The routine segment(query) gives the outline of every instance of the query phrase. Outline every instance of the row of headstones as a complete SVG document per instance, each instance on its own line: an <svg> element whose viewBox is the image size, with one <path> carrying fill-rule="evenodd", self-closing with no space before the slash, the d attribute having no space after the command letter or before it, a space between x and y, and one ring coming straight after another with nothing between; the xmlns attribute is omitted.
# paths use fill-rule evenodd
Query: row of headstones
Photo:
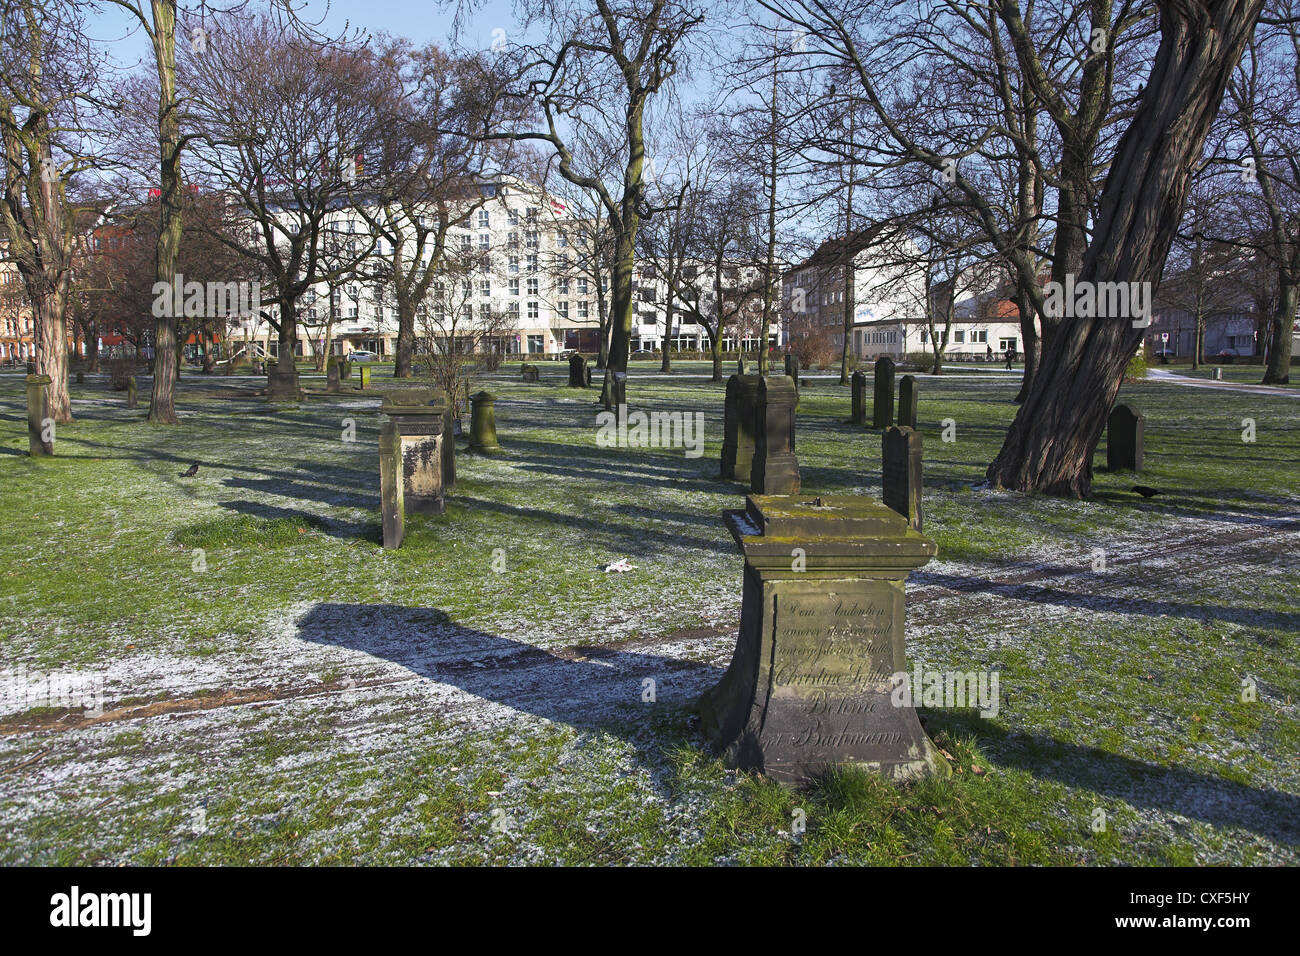
<svg viewBox="0 0 1300 956"><path fill-rule="evenodd" d="M569 387L580 388L590 388L592 378L590 366L588 360L578 352L569 358ZM524 361L521 365L521 373L522 381L529 383L537 383L540 379L540 370L538 366Z"/></svg>
<svg viewBox="0 0 1300 956"><path fill-rule="evenodd" d="M386 396L380 410L384 417L379 438L381 509L384 548L400 548L405 536L405 515L410 514L442 514L445 510L445 496L456 485L455 429L450 404L441 389L411 389ZM482 391L470 396L471 412L469 451L484 454L495 454L502 451L496 436L495 407L496 395Z"/></svg>
<svg viewBox="0 0 1300 956"><path fill-rule="evenodd" d="M872 410L872 427L881 430L889 428L893 424L895 364L889 357L882 357L875 362ZM905 375L899 380L897 425L915 429L917 425L918 405L918 386L914 376ZM851 375L851 423L855 425L866 425L867 388L866 376L860 369Z"/></svg>

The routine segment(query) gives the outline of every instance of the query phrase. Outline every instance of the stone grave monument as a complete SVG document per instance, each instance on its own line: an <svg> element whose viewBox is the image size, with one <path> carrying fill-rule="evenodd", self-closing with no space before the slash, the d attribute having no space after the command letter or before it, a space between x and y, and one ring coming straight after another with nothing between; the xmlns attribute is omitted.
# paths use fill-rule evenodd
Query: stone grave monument
<svg viewBox="0 0 1300 956"><path fill-rule="evenodd" d="M401 547L404 536L404 512L403 445L398 425L390 418L381 425L379 440L382 532L384 548L392 549Z"/></svg>
<svg viewBox="0 0 1300 956"><path fill-rule="evenodd" d="M867 379L863 371L857 370L852 375L850 380L851 388L851 425L865 425L866 419L867 391Z"/></svg>
<svg viewBox="0 0 1300 956"><path fill-rule="evenodd" d="M923 445L921 433L909 427L892 426L882 434L882 497L885 505L903 517L913 529L919 532L923 530Z"/></svg>
<svg viewBox="0 0 1300 956"><path fill-rule="evenodd" d="M912 706L895 706L895 675L907 672L904 644L905 582L909 573L927 563L937 553L935 543L916 532L892 511L869 499L850 496L752 495L743 511L724 512L724 519L745 557L740 634L731 664L719 684L705 694L699 705L702 731L730 767L761 772L786 783L802 784L838 766L853 765L896 781L951 771L923 730Z"/></svg>
<svg viewBox="0 0 1300 956"><path fill-rule="evenodd" d="M720 476L725 479L738 481L748 485L751 479L751 469L755 447L758 387L761 377L756 375L748 376L734 374L727 381L724 411L724 440L722 448Z"/></svg>
<svg viewBox="0 0 1300 956"><path fill-rule="evenodd" d="M887 356L882 356L875 362L873 408L873 428L881 430L888 429L893 423L894 383L895 366L893 360Z"/></svg>
<svg viewBox="0 0 1300 956"><path fill-rule="evenodd" d="M1144 416L1137 410L1127 405L1119 404L1113 409L1109 417L1107 429L1107 467L1109 471L1128 470L1138 472L1142 470L1144 462Z"/></svg>
<svg viewBox="0 0 1300 956"><path fill-rule="evenodd" d="M326 392L332 394L340 392L340 367L334 356L332 356L327 359L326 369L327 381Z"/></svg>
<svg viewBox="0 0 1300 956"><path fill-rule="evenodd" d="M914 429L917 427L918 409L918 401L917 382L913 375L908 374L902 376L899 381L899 401L897 421L898 425Z"/></svg>
<svg viewBox="0 0 1300 956"><path fill-rule="evenodd" d="M469 449L474 452L486 454L494 454L503 451L497 439L494 407L496 396L486 391L480 391L470 397L471 409L471 430L469 442Z"/></svg>
<svg viewBox="0 0 1300 956"><path fill-rule="evenodd" d="M755 431L755 446L751 471L750 489L753 493L762 495L779 494L797 494L800 489L800 474L795 452L795 408L797 396L792 379L786 376L759 377L756 394Z"/></svg>
<svg viewBox="0 0 1300 956"><path fill-rule="evenodd" d="M445 511L444 457L447 423L445 397L439 389L404 389L385 396L380 410L396 427L401 443L403 497L405 510L410 513L441 514Z"/></svg>
<svg viewBox="0 0 1300 956"><path fill-rule="evenodd" d="M48 375L28 374L25 379L28 414L29 452L30 457L44 457L54 455L54 437L52 427L52 411L50 405L49 387L52 381ZM46 422L50 423L48 432Z"/></svg>
<svg viewBox="0 0 1300 956"><path fill-rule="evenodd" d="M569 358L569 387L578 388L586 388L590 386L590 367L585 357L581 354L576 352Z"/></svg>

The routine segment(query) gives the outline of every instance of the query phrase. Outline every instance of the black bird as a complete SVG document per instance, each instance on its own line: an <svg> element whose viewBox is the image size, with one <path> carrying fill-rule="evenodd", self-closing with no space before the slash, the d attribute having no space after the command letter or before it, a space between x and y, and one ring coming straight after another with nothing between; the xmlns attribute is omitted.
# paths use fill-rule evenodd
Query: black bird
<svg viewBox="0 0 1300 956"><path fill-rule="evenodd" d="M1157 489L1147 486L1133 486L1132 491L1137 493L1146 498L1151 498L1161 493Z"/></svg>
<svg viewBox="0 0 1300 956"><path fill-rule="evenodd" d="M181 473L180 477L192 477L197 474L199 467L198 462L194 462L185 472Z"/></svg>

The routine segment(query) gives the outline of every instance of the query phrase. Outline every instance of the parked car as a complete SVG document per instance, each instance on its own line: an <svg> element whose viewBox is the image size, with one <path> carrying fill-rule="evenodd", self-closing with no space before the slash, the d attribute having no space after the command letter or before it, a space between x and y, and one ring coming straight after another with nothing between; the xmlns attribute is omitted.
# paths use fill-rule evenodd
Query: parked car
<svg viewBox="0 0 1300 956"><path fill-rule="evenodd" d="M376 353L363 350L354 350L348 356L349 361L356 362L371 362L378 361L379 357Z"/></svg>

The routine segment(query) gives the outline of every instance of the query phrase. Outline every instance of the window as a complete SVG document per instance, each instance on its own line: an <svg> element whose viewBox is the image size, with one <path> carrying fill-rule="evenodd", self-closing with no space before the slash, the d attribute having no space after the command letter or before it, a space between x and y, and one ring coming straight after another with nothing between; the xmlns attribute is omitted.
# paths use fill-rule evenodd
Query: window
<svg viewBox="0 0 1300 956"><path fill-rule="evenodd" d="M561 231L556 234L556 245L560 248L566 248L568 245L568 239L567 234Z"/></svg>
<svg viewBox="0 0 1300 956"><path fill-rule="evenodd" d="M581 295L588 294L588 281L586 277L579 277L577 280L577 293Z"/></svg>
<svg viewBox="0 0 1300 956"><path fill-rule="evenodd" d="M528 255L527 260L527 270L531 273L537 272L539 267L539 257L536 253Z"/></svg>
<svg viewBox="0 0 1300 956"><path fill-rule="evenodd" d="M565 320L569 319L569 303L567 300L563 300L557 303L557 311L560 317Z"/></svg>
<svg viewBox="0 0 1300 956"><path fill-rule="evenodd" d="M516 231L511 231L508 235L508 240L507 244L510 249L519 249L519 233Z"/></svg>
<svg viewBox="0 0 1300 956"><path fill-rule="evenodd" d="M492 309L490 303L481 303L479 309L480 318L482 322L486 323L490 321Z"/></svg>
<svg viewBox="0 0 1300 956"><path fill-rule="evenodd" d="M519 212L515 209L509 209L507 213L508 217L508 224L516 227L519 223Z"/></svg>
<svg viewBox="0 0 1300 956"><path fill-rule="evenodd" d="M461 249L464 251L470 251L472 243L471 237L467 234L461 236Z"/></svg>
<svg viewBox="0 0 1300 956"><path fill-rule="evenodd" d="M539 211L537 207L530 207L527 209L526 216L527 220L531 222L536 221L538 217Z"/></svg>
<svg viewBox="0 0 1300 956"><path fill-rule="evenodd" d="M526 235L526 246L530 249L539 249L539 234L535 231L529 231Z"/></svg>
<svg viewBox="0 0 1300 956"><path fill-rule="evenodd" d="M570 288L570 280L566 277L562 277L557 280L557 293L568 295Z"/></svg>
<svg viewBox="0 0 1300 956"><path fill-rule="evenodd" d="M510 294L516 296L520 294L520 282L518 278L512 278L508 280L508 288Z"/></svg>
<svg viewBox="0 0 1300 956"><path fill-rule="evenodd" d="M478 227L484 229L489 228L490 224L490 214L488 209L480 209L477 213L477 223Z"/></svg>
<svg viewBox="0 0 1300 956"><path fill-rule="evenodd" d="M481 233L479 236L479 250L486 250L490 249L490 233Z"/></svg>
<svg viewBox="0 0 1300 956"><path fill-rule="evenodd" d="M467 297L472 296L472 283L470 279L466 278L461 281L461 290L462 296Z"/></svg>
<svg viewBox="0 0 1300 956"><path fill-rule="evenodd" d="M988 335L987 330L981 329L973 330L972 329L970 341L973 343L981 343L986 344L988 340Z"/></svg>
<svg viewBox="0 0 1300 956"><path fill-rule="evenodd" d="M518 256L510 256L508 262L509 273L518 274L520 270L520 261Z"/></svg>
<svg viewBox="0 0 1300 956"><path fill-rule="evenodd" d="M528 295L535 296L539 295L539 279L532 277L527 280Z"/></svg>
<svg viewBox="0 0 1300 956"><path fill-rule="evenodd" d="M589 303L585 300L577 302L577 317L581 320L589 319Z"/></svg>
<svg viewBox="0 0 1300 956"><path fill-rule="evenodd" d="M544 335L527 335L527 349L530 354L542 354L544 347Z"/></svg>
<svg viewBox="0 0 1300 956"><path fill-rule="evenodd" d="M520 311L519 302L511 301L513 302L508 303L507 310L508 314L513 317L513 320L517 321Z"/></svg>
<svg viewBox="0 0 1300 956"><path fill-rule="evenodd" d="M965 330L957 330L954 334L954 344L965 344Z"/></svg>
<svg viewBox="0 0 1300 956"><path fill-rule="evenodd" d="M1018 351L1017 344L1017 339L1013 337L1009 338L1004 337L999 339L999 343L998 348L1000 352L1004 352L1010 349Z"/></svg>
<svg viewBox="0 0 1300 956"><path fill-rule="evenodd" d="M490 279L481 279L479 283L479 292L480 296L487 297L491 297L491 283Z"/></svg>
<svg viewBox="0 0 1300 956"><path fill-rule="evenodd" d="M539 304L535 301L530 301L527 305L527 317L529 320L534 322L538 320L539 316Z"/></svg>

